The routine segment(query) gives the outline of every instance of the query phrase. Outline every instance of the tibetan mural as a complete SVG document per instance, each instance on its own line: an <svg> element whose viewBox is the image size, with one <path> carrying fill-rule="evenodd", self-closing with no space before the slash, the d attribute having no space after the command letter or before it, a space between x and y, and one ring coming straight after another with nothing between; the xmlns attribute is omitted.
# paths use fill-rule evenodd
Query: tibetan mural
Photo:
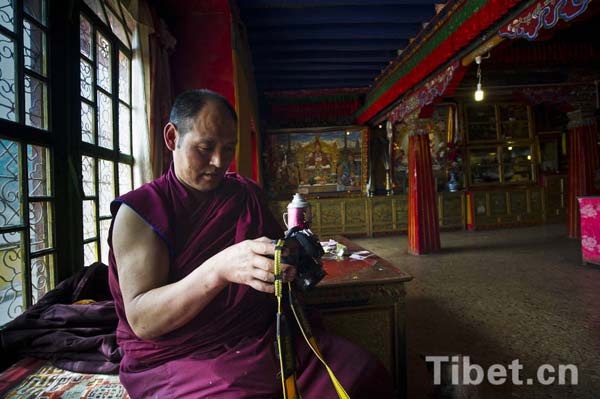
<svg viewBox="0 0 600 399"><path fill-rule="evenodd" d="M310 130L278 131L270 132L266 148L266 154L267 163L264 168L268 175L266 181L268 192L273 196L297 192L306 194L320 193L360 192L364 190L366 170L366 129L360 128L339 128L340 130Z"/></svg>
<svg viewBox="0 0 600 399"><path fill-rule="evenodd" d="M448 106L436 106L432 115L428 118L418 118L417 113L413 113L394 125L394 131L392 147L392 177L393 189L395 193L408 193L408 147L410 134L420 130L428 131L433 173L438 191L446 191L449 174L455 174L455 178L462 179L462 157L455 143L456 138L453 129L455 116L452 108Z"/></svg>

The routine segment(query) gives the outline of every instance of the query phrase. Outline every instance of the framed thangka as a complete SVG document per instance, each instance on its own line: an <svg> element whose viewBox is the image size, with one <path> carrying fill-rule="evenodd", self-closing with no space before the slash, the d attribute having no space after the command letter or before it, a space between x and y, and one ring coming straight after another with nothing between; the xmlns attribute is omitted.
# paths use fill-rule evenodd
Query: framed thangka
<svg viewBox="0 0 600 399"><path fill-rule="evenodd" d="M267 137L266 148L265 183L270 196L276 197L283 193L287 199L290 193L299 192L305 194L321 194L356 193L365 192L366 188L367 149L367 128L353 126L351 127L292 129L270 131Z"/></svg>

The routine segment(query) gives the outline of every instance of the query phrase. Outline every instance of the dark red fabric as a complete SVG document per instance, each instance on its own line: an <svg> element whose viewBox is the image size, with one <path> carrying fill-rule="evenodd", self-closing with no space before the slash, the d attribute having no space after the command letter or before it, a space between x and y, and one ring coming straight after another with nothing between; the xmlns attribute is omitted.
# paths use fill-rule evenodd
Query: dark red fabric
<svg viewBox="0 0 600 399"><path fill-rule="evenodd" d="M567 218L568 236L572 238L580 238L581 234L580 227L580 215L577 197L586 196L597 195L598 191L594 184L594 180L597 172L600 167L600 157L597 144L598 130L598 124L589 122L591 123L569 128L568 135L568 187Z"/></svg>
<svg viewBox="0 0 600 399"><path fill-rule="evenodd" d="M221 186L211 194L211 198L201 203L197 203L175 176L172 166L167 173L160 178L120 197L111 204L111 211L114 216L123 202L139 214L157 233L164 241L171 255L170 280L177 281L186 276L205 261L225 248L241 241L266 235L276 238L282 236L281 228L261 201L258 188L253 182L236 174L227 174ZM232 284L218 295L196 318L180 329L151 342L137 338L127 323L112 250L109 255L110 265L110 284L119 318L117 336L124 353L123 369L142 369L171 360L192 352L209 354L225 350L223 345L232 345L245 336L257 336L263 333L272 319L274 302L271 296L254 290L247 286ZM234 320L237 328L228 328Z"/></svg>
<svg viewBox="0 0 600 399"><path fill-rule="evenodd" d="M274 296L256 291L248 286L231 284L225 289L195 318L182 328L152 341L144 341L135 336L126 320L114 256L110 251L110 284L119 318L117 334L123 353L119 378L132 398L199 398L203 397L236 399L281 397L281 382L277 375L279 368L274 352L275 334L275 306ZM264 235L273 238L281 237L282 231L269 211L256 184L236 174L228 174L220 187L213 192L210 198L201 203L196 202L176 177L172 166L166 175L113 201L111 209L114 216L122 202L131 207L151 226L164 241L171 254L170 279L174 281L181 279L216 253L235 243ZM343 353L330 364L343 382L356 389L373 388L373 384L362 384L363 378L371 378L378 383L376 388L385 393L381 397L388 397L390 384L386 384L387 375L373 357L344 341L324 333L319 333L325 344L322 351L333 354ZM334 392L325 370L315 358L309 359L307 346L299 343L298 353L305 362L299 372L300 377L306 372L305 398L333 398Z"/></svg>
<svg viewBox="0 0 600 399"><path fill-rule="evenodd" d="M419 255L434 252L440 250L440 240L438 216L436 203L437 195L432 171L429 138L425 133L409 136L409 175L408 222L408 250L410 254Z"/></svg>
<svg viewBox="0 0 600 399"><path fill-rule="evenodd" d="M98 262L81 270L44 295L38 302L21 315L3 327L0 333L0 369L3 369L22 357L32 357L50 360L55 366L69 370L86 373L116 373L121 357L116 341L115 330L117 322L114 306L108 287L107 278L107 266ZM97 302L82 304L72 304L83 299L91 299Z"/></svg>

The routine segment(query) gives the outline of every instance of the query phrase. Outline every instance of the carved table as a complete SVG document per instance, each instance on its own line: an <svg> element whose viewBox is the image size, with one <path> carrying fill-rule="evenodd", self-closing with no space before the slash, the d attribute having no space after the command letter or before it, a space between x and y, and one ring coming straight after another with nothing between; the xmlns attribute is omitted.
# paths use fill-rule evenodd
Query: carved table
<svg viewBox="0 0 600 399"><path fill-rule="evenodd" d="M405 283L411 280L411 276L399 270L380 257L372 255L363 260L356 260L348 257L338 258L327 254L323 259L323 265L328 274L313 290L304 295L305 304L319 309L326 329L344 337L375 354L383 363L393 376L396 397L404 399L406 392L406 352L405 329ZM350 251L358 251L363 249L344 237L336 236L335 240L347 246Z"/></svg>

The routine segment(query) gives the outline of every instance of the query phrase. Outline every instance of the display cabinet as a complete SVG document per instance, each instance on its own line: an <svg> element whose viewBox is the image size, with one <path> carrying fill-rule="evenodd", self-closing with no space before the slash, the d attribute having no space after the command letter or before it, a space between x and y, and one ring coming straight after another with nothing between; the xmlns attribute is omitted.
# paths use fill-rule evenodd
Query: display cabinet
<svg viewBox="0 0 600 399"><path fill-rule="evenodd" d="M502 166L503 170L502 177L503 181L509 183L516 183L530 182L534 181L534 165L532 161L532 145L504 145L502 148Z"/></svg>
<svg viewBox="0 0 600 399"><path fill-rule="evenodd" d="M464 137L466 137L468 185L472 187L511 184L525 184L537 182L537 170L535 166L536 152L534 151L535 143L533 139L532 118L531 108L525 104L513 103L500 103L496 104L482 103L463 104L464 130Z"/></svg>
<svg viewBox="0 0 600 399"><path fill-rule="evenodd" d="M496 107L498 118L498 135L500 140L528 140L531 138L530 119L530 109L527 105L518 103L510 103L506 104L498 104Z"/></svg>
<svg viewBox="0 0 600 399"><path fill-rule="evenodd" d="M469 143L476 142L497 141L497 127L496 110L495 106L485 103L474 103L465 106L465 124L467 132L466 136Z"/></svg>
<svg viewBox="0 0 600 399"><path fill-rule="evenodd" d="M467 192L467 225L469 229L473 230L531 224L540 224L544 222L543 199L542 188L537 186L530 186L528 187L518 187L496 188L492 190L473 191Z"/></svg>
<svg viewBox="0 0 600 399"><path fill-rule="evenodd" d="M546 175L542 177L542 185L544 189L544 205L545 221L548 223L565 223L566 221L567 185L566 187L567 176L563 174L559 174L555 175Z"/></svg>
<svg viewBox="0 0 600 399"><path fill-rule="evenodd" d="M470 181L470 185L475 185L489 183L498 183L501 181L500 176L500 163L498 155L498 146L491 146L469 148L468 153L468 161Z"/></svg>

